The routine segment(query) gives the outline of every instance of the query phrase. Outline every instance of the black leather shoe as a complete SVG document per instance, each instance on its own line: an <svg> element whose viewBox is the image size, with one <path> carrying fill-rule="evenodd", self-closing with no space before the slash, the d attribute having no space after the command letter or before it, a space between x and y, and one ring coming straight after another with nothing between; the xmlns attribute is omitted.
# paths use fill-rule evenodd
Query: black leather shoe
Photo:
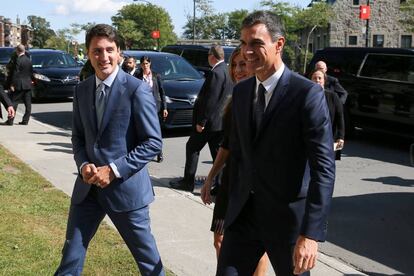
<svg viewBox="0 0 414 276"><path fill-rule="evenodd" d="M170 187L174 189L182 190L190 192L192 192L194 188L194 182L192 185L185 180L183 179L176 181L170 181Z"/></svg>
<svg viewBox="0 0 414 276"><path fill-rule="evenodd" d="M161 153L157 155L157 162L159 163L163 162L164 159L162 151Z"/></svg>
<svg viewBox="0 0 414 276"><path fill-rule="evenodd" d="M13 125L13 121L9 120L8 119L5 123L5 125L13 126L11 125Z"/></svg>
<svg viewBox="0 0 414 276"><path fill-rule="evenodd" d="M28 125L28 122L20 122L17 124L22 125Z"/></svg>

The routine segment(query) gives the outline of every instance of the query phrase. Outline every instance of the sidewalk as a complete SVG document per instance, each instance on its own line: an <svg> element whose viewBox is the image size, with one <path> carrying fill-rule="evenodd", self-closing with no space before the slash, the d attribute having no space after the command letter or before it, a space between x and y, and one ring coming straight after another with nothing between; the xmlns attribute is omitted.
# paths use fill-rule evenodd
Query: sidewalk
<svg viewBox="0 0 414 276"><path fill-rule="evenodd" d="M178 276L209 276L214 275L216 263L215 251L213 245L212 233L209 231L212 213L212 207L203 205L198 195L172 189L168 187L169 178L159 172L168 166L168 159L161 164L151 163L149 168L153 179L156 200L151 206L152 230L157 242L164 265L170 269ZM65 193L71 195L74 181L76 177L76 170L71 151L70 133L32 119L28 126L15 125L12 127L0 125L0 144L6 148ZM320 254L317 265L311 275L322 276L359 275L366 275L324 254ZM174 156L176 149L168 147L168 151L164 151L165 156ZM178 177L181 172L176 170L169 171L170 177ZM21 114L17 114L16 122L20 122ZM272 270L267 275L274 275Z"/></svg>

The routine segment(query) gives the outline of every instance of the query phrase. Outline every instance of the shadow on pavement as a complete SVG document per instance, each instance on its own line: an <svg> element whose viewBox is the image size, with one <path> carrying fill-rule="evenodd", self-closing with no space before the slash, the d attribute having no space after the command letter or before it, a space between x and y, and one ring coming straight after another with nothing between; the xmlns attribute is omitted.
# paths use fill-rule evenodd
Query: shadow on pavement
<svg viewBox="0 0 414 276"><path fill-rule="evenodd" d="M41 122L47 124L51 125L55 127L60 128L67 130L71 130L72 122L72 111L55 111L53 112L46 112L34 113L33 112L32 117Z"/></svg>
<svg viewBox="0 0 414 276"><path fill-rule="evenodd" d="M388 177L368 178L364 178L361 180L373 182L378 182L383 184L399 186L408 187L414 187L414 179L406 179L396 176L388 176Z"/></svg>
<svg viewBox="0 0 414 276"><path fill-rule="evenodd" d="M72 149L72 144L70 143L50 142L52 143L38 143L39 145L46 146L51 146L43 150L53 152L60 152L69 154L73 154Z"/></svg>
<svg viewBox="0 0 414 276"><path fill-rule="evenodd" d="M359 255L367 258L403 273L406 275L412 275L414 268L414 263L412 258L414 255L414 239L412 239L412 232L414 228L414 193L378 193L373 194L333 198L332 207L329 218L328 241L340 247ZM327 246L323 252L329 255L337 257L341 254L334 249ZM368 275L379 275L378 271L374 271Z"/></svg>
<svg viewBox="0 0 414 276"><path fill-rule="evenodd" d="M410 139L394 136L361 132L356 137L351 140L345 141L345 146L343 151L343 156L358 157L382 161L406 166L410 166L410 158L409 154L410 144L414 142Z"/></svg>

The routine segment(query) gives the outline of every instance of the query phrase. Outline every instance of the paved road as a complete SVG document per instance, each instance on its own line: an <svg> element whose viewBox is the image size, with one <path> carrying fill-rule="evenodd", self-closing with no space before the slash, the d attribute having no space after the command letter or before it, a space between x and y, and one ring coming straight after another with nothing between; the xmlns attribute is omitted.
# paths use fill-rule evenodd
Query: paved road
<svg viewBox="0 0 414 276"><path fill-rule="evenodd" d="M409 166L408 148L410 141L387 136L370 134L360 134L356 140L346 141L343 160L337 163L337 177L331 214L329 223L328 242L322 245L322 251L371 275L414 275L414 241L411 234L414 230L414 168ZM182 174L184 162L184 152L187 132L167 132L164 141L165 162L151 165L151 174L158 176L160 185L165 185L170 178L177 177ZM70 131L71 102L61 102L59 103L40 103L33 106L34 118L47 123ZM211 164L207 151L203 151L198 173L201 175L206 175Z"/></svg>

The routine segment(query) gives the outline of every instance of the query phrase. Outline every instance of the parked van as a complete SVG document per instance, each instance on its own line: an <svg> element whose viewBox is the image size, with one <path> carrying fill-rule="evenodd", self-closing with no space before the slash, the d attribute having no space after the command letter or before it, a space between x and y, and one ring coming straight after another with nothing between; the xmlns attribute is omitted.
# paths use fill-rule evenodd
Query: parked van
<svg viewBox="0 0 414 276"><path fill-rule="evenodd" d="M355 127L396 134L408 137L414 137L414 49L386 48L351 48L327 48L317 51L309 64L307 72L311 71L318 60L326 61L328 68L328 74L338 78L341 84L349 93L344 109L347 131L350 135Z"/></svg>

